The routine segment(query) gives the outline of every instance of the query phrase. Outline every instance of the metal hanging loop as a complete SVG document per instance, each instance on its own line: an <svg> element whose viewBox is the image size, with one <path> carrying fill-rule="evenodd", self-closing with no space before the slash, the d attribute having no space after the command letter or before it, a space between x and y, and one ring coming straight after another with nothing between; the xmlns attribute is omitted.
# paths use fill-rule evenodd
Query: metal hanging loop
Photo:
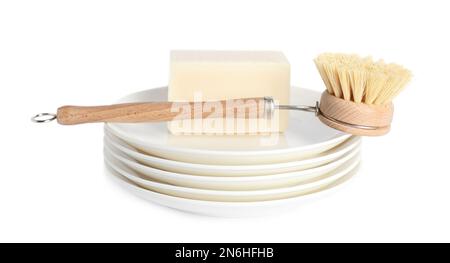
<svg viewBox="0 0 450 263"><path fill-rule="evenodd" d="M52 121L56 119L57 119L57 115L53 113L40 113L35 115L31 118L31 122L32 121L36 123L47 123Z"/></svg>

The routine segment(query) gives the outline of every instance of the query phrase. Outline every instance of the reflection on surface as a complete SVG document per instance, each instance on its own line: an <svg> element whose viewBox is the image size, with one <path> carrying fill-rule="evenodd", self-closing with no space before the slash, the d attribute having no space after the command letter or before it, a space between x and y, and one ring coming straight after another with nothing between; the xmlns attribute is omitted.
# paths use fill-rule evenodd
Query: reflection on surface
<svg viewBox="0 0 450 263"><path fill-rule="evenodd" d="M255 135L178 135L168 134L168 144L174 146L186 148L193 148L217 150L261 150L262 148L271 149L285 148L287 147L285 135L282 133L269 133L271 134Z"/></svg>

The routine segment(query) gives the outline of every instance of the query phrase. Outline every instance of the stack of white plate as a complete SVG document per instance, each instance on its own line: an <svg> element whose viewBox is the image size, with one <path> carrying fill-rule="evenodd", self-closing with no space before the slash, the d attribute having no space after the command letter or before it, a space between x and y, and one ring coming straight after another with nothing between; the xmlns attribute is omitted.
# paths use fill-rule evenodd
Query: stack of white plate
<svg viewBox="0 0 450 263"><path fill-rule="evenodd" d="M168 132L166 123L121 124L105 124L105 160L108 173L127 189L144 198L162 205L185 211L216 216L246 216L270 213L295 206L324 192L329 192L354 174L359 164L360 138L339 132L322 124L313 114L305 112L290 112L289 128L283 134L226 136L208 135L172 135ZM167 88L158 88L132 94L124 98L119 102L158 101L167 101ZM306 89L292 88L291 104L313 105L319 99L320 93Z"/></svg>

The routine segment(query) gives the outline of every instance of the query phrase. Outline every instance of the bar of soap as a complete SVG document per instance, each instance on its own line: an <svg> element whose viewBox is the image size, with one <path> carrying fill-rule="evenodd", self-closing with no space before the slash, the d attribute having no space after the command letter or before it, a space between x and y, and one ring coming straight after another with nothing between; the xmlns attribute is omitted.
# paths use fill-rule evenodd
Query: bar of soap
<svg viewBox="0 0 450 263"><path fill-rule="evenodd" d="M277 104L289 104L290 78L290 65L283 53L274 51L171 51L169 91L168 89L168 100L177 102L194 101L210 101L245 98L261 97L272 96ZM270 132L283 132L288 124L288 112L276 110L272 119L258 120L256 129L253 120L245 120L244 128L235 121L234 124L222 118L183 121L179 120L169 122L169 130L175 134L183 133L192 134L198 133L203 134L236 134Z"/></svg>

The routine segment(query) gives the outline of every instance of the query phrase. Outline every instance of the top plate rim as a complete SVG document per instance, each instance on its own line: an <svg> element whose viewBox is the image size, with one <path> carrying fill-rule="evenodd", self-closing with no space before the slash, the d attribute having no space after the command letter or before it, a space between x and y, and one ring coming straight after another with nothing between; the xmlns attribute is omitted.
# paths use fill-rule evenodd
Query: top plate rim
<svg viewBox="0 0 450 263"><path fill-rule="evenodd" d="M131 136L125 133L119 128L118 128L116 123L105 123L105 128L124 140L124 141L150 148L167 151L170 151L183 154L207 154L216 155L239 156L245 156L249 155L258 156L262 156L270 154L288 154L294 152L307 152L318 148L325 147L328 145L337 144L346 140L351 137L351 135L340 132L336 130L336 135L332 138L324 141L302 146L277 149L251 150L226 150L228 149L221 150L205 149L187 148L177 147L172 145L162 144L146 141L141 138ZM167 89L167 86L162 86L132 93L121 98L118 102L124 102L128 98L142 93ZM298 90L303 90L309 92L315 93L319 96L319 92L314 90L292 86L291 89ZM326 129L333 129L331 128L324 125ZM175 135L179 137L184 135Z"/></svg>

